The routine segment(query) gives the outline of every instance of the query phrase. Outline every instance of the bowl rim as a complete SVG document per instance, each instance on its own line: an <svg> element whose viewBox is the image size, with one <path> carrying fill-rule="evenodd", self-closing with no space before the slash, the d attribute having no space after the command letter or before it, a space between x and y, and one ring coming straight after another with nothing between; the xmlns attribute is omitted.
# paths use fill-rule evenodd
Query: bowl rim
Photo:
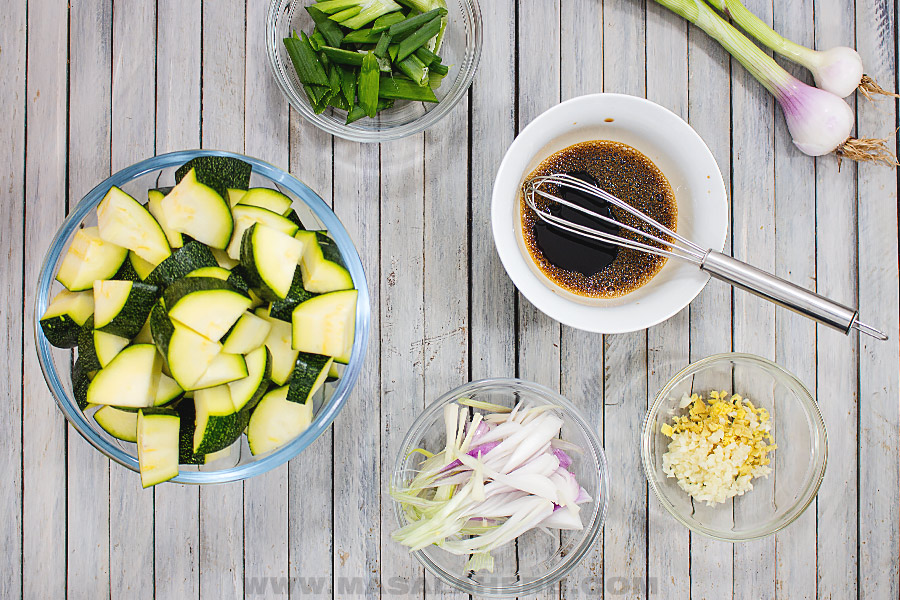
<svg viewBox="0 0 900 600"><path fill-rule="evenodd" d="M468 12L474 24L472 44L467 44L467 51L460 63L460 71L458 77L462 76L461 84L453 88L450 93L433 108L420 117L408 123L379 130L368 130L324 119L317 115L291 85L278 57L277 27L279 14L284 6L299 0L271 0L266 20L266 50L272 75L290 105L308 121L327 133L351 141L366 143L378 143L396 140L419 133L431 127L450 113L467 93L471 85L481 59L483 40L483 23L481 10L478 0L460 0L461 4Z"/></svg>
<svg viewBox="0 0 900 600"><path fill-rule="evenodd" d="M784 529L802 515L816 497L824 478L827 464L827 433L824 420L816 402L806 386L793 374L770 359L749 353L729 352L714 354L693 362L674 375L658 393L646 415L641 429L641 457L645 475L659 502L675 519L690 530L716 540L733 543L762 539ZM651 444L657 433L652 426L653 420L672 388L684 378L712 364L733 359L752 362L768 370L774 370L794 383L797 396L807 415L815 424L814 444L817 451L815 460L821 463L806 489L802 498L787 511L789 518L768 527L759 527L739 535L728 535L719 530L692 523L683 517L663 492L655 476L651 458Z"/></svg>
<svg viewBox="0 0 900 600"><path fill-rule="evenodd" d="M287 172L264 161L234 152L204 149L195 149L166 153L143 160L115 173L94 187L78 202L57 230L43 259L37 282L33 311L34 338L40 366L49 389L65 417L84 439L109 458L132 471L139 472L138 460L93 430L87 417L65 391L51 354L51 348L40 326L40 316L46 309L54 280L53 271L70 237L112 186L120 186L146 174L178 166L197 156L219 156L236 158L251 164L254 172L281 186L300 198L323 224L333 238L346 262L358 294L355 338L350 361L331 397L307 429L290 443L257 460L219 471L183 471L169 482L176 483L203 484L223 483L242 480L268 471L285 463L305 449L329 427L344 406L362 369L368 344L370 313L370 298L361 259L349 235L335 214L323 199L298 179Z"/></svg>
<svg viewBox="0 0 900 600"><path fill-rule="evenodd" d="M700 270L694 289L670 307L642 320L636 326L609 318L603 319L598 318L607 308L603 306L583 304L556 293L532 271L527 258L523 256L515 236L516 227L509 227L509 215L505 212L516 199L510 200L500 186L510 180L520 181L527 173L514 173L512 164L519 159L519 154L531 153L532 138L545 121L559 117L560 122L569 122L572 107L588 103L599 110L604 102L631 104L631 110L647 113L647 119L667 119L682 129L685 148L689 144L698 161L702 161L711 167L709 183L722 204L721 222L715 225L722 228L709 248L720 251L724 249L729 228L728 213L728 196L721 170L707 144L689 123L667 108L643 97L611 92L603 92L577 96L556 104L535 117L516 137L505 153L496 174L491 194L491 228L496 249L506 272L518 290L540 311L562 324L585 331L607 334L627 333L652 327L674 316L693 301L709 282L709 275ZM545 144L532 149L538 153ZM529 159L533 159L536 154L530 154Z"/></svg>
<svg viewBox="0 0 900 600"><path fill-rule="evenodd" d="M444 405L465 395L481 389L503 386L509 386L533 392L562 407L584 432L593 455L597 457L597 468L600 480L599 487L601 499L592 515L592 521L586 529L588 533L581 543L568 554L565 561L556 569L528 583L503 586L487 586L476 584L448 573L433 561L421 550L410 553L430 572L451 587L473 595L495 598L502 598L533 593L560 580L567 575L578 565L600 536L608 514L610 490L610 473L603 446L594 429L578 408L567 398L545 386L518 378L498 377L470 381L443 394L423 410L415 420L405 435L388 480L391 486L398 475L406 470L402 467L409 457L405 451L435 420L435 415ZM398 527L404 526L405 522L399 503L390 497Z"/></svg>

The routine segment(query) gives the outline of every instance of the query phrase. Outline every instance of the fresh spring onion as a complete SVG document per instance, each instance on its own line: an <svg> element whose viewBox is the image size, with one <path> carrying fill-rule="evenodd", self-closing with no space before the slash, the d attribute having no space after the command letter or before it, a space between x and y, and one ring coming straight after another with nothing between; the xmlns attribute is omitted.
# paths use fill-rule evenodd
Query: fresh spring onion
<svg viewBox="0 0 900 600"><path fill-rule="evenodd" d="M837 157L860 161L873 161L896 166L896 158L885 146L885 140L852 138L850 134L854 123L854 113L842 98L830 92L807 85L793 77L757 46L723 19L701 0L655 0L660 4L698 26L717 41L753 75L776 99L781 106L794 144L807 155L818 156L835 153Z"/></svg>
<svg viewBox="0 0 900 600"><path fill-rule="evenodd" d="M743 29L772 50L809 70L813 75L816 86L841 97L849 96L857 89L870 100L873 93L899 97L883 89L870 77L864 74L862 59L854 49L844 46L839 46L823 51L817 51L803 46L781 36L750 11L738 0L707 0L708 3L728 16Z"/></svg>
<svg viewBox="0 0 900 600"><path fill-rule="evenodd" d="M445 407L446 446L436 454L418 448L411 451L425 457L413 479L392 488L391 495L400 504L410 523L392 534L393 539L415 551L434 544L455 555L470 555L466 570L494 570L490 552L534 528L581 530L580 505L592 500L568 469L573 462L568 452L581 452L577 447L558 439L563 422L551 406L526 407L521 404L511 409L465 398ZM470 414L470 407L499 411Z"/></svg>

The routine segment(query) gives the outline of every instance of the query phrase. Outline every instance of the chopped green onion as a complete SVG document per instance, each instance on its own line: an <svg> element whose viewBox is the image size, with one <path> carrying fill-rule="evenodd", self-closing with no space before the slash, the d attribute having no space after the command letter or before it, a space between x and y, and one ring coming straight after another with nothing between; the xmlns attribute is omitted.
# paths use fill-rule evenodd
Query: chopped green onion
<svg viewBox="0 0 900 600"><path fill-rule="evenodd" d="M436 74L442 77L449 73L449 67L440 63L433 64L430 67L431 73Z"/></svg>
<svg viewBox="0 0 900 600"><path fill-rule="evenodd" d="M358 29L388 13L401 10L401 6L392 0L364 0L363 9L360 13L352 18L342 21L342 25L351 29Z"/></svg>
<svg viewBox="0 0 900 600"><path fill-rule="evenodd" d="M339 12L329 16L330 19L339 23L342 23L347 20L360 14L362 10L358 5L354 7L348 8Z"/></svg>
<svg viewBox="0 0 900 600"><path fill-rule="evenodd" d="M440 8L439 8L408 18L391 26L389 30L390 34L397 42L412 34L423 25L435 18L445 16L447 13L446 9Z"/></svg>
<svg viewBox="0 0 900 600"><path fill-rule="evenodd" d="M302 34L302 38L298 38L295 33L293 38L285 38L284 43L301 83L311 85L328 85L329 81L325 72L305 33Z"/></svg>
<svg viewBox="0 0 900 600"><path fill-rule="evenodd" d="M415 50L415 54L426 66L430 66L441 63L441 58L433 52L423 46Z"/></svg>
<svg viewBox="0 0 900 600"><path fill-rule="evenodd" d="M399 77L391 77L387 76L381 78L379 93L380 97L391 99L399 99L437 103L438 100L431 88L427 86L421 86L412 80Z"/></svg>
<svg viewBox="0 0 900 600"><path fill-rule="evenodd" d="M402 12L392 12L380 17L374 21L372 29L373 33L380 33L389 29L391 25L402 21L406 18Z"/></svg>
<svg viewBox="0 0 900 600"><path fill-rule="evenodd" d="M321 50L324 55L326 56L332 61L339 64L353 66L362 66L364 55L360 53L328 46L324 46Z"/></svg>
<svg viewBox="0 0 900 600"><path fill-rule="evenodd" d="M344 35L340 27L325 14L315 6L311 5L305 7L310 16L316 24L317 30L316 34L322 35L330 46L339 47L343 40Z"/></svg>
<svg viewBox="0 0 900 600"><path fill-rule="evenodd" d="M361 29L359 30L350 32L345 35L344 39L344 43L375 44L377 43L380 38L380 34L373 33L372 29Z"/></svg>
<svg viewBox="0 0 900 600"><path fill-rule="evenodd" d="M357 76L354 70L342 68L341 71L341 87L342 93L349 106L353 106L355 104L357 81Z"/></svg>
<svg viewBox="0 0 900 600"><path fill-rule="evenodd" d="M380 78L377 58L373 54L369 53L364 58L361 67L358 86L359 105L366 111L366 115L372 118L377 112L377 103L380 92Z"/></svg>
<svg viewBox="0 0 900 600"><path fill-rule="evenodd" d="M361 0L326 0L318 2L314 5L317 10L327 14L333 14L351 7L359 6Z"/></svg>
<svg viewBox="0 0 900 600"><path fill-rule="evenodd" d="M397 65L401 71L420 86L427 86L429 79L429 68L420 60L416 56L412 55L401 61Z"/></svg>
<svg viewBox="0 0 900 600"><path fill-rule="evenodd" d="M376 57L384 59L389 59L388 51L388 47L392 39L390 35L385 31L381 36L373 51Z"/></svg>
<svg viewBox="0 0 900 600"><path fill-rule="evenodd" d="M420 27L411 35L400 42L397 60L402 61L412 54L418 49L423 46L439 32L441 27L441 22L440 18L435 18Z"/></svg>
<svg viewBox="0 0 900 600"><path fill-rule="evenodd" d="M366 111L360 105L355 105L349 110L346 121L346 125L352 123L366 116Z"/></svg>

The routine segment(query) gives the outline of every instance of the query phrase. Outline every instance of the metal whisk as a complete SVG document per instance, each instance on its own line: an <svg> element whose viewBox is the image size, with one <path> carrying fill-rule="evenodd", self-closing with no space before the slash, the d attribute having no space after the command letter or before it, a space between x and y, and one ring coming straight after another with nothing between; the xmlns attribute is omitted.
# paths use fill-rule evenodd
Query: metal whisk
<svg viewBox="0 0 900 600"><path fill-rule="evenodd" d="M535 177L524 183L523 190L526 202L541 220L557 228L598 241L660 256L688 261L716 278L847 334L854 329L880 340L887 340L887 334L859 321L858 311L833 301L717 251L703 248L597 186L567 174L555 174ZM547 191L546 186L566 187L596 197L650 225L652 232L642 230L564 199ZM601 231L557 216L538 206L536 196L580 212L601 221L609 223L638 236L648 242L631 239Z"/></svg>

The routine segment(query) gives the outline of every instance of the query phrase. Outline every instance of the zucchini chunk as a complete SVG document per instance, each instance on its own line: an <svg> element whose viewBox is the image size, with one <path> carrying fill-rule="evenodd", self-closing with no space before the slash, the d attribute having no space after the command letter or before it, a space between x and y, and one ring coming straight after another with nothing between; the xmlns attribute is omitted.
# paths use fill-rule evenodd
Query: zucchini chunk
<svg viewBox="0 0 900 600"><path fill-rule="evenodd" d="M227 199L230 206L232 208L237 205L242 197L246 194L247 190L236 189L234 188L228 188L227 191Z"/></svg>
<svg viewBox="0 0 900 600"><path fill-rule="evenodd" d="M218 266L208 246L196 241L189 241L181 248L177 250L166 260L158 265L146 278L147 283L164 287L198 269L203 267Z"/></svg>
<svg viewBox="0 0 900 600"><path fill-rule="evenodd" d="M328 374L326 379L326 383L330 383L338 380L341 376L341 371L339 367L339 363L332 362L331 366L329 368Z"/></svg>
<svg viewBox="0 0 900 600"><path fill-rule="evenodd" d="M236 290L225 281L215 278L198 277L180 279L172 283L166 290L164 296L165 304L168 308L169 317L190 328L212 341L218 341L235 323L251 304L250 298Z"/></svg>
<svg viewBox="0 0 900 600"><path fill-rule="evenodd" d="M109 405L100 407L93 415L95 420L101 428L115 438L127 442L137 442L137 428L138 412L132 411L122 410Z"/></svg>
<svg viewBox="0 0 900 600"><path fill-rule="evenodd" d="M285 214L285 218L297 225L298 229L302 230L306 229L299 216L295 210L291 209Z"/></svg>
<svg viewBox="0 0 900 600"><path fill-rule="evenodd" d="M231 275L231 270L217 266L214 267L203 267L190 272L186 277L194 278L201 277L218 279L223 281L227 281Z"/></svg>
<svg viewBox="0 0 900 600"><path fill-rule="evenodd" d="M297 306L292 314L293 336L293 348L302 352L331 356L338 362L345 364L349 361L355 335L357 290L344 290L317 296Z"/></svg>
<svg viewBox="0 0 900 600"><path fill-rule="evenodd" d="M245 359L241 354L230 354L222 352L215 357L206 371L194 385L192 389L198 390L217 386L241 379L248 375L248 370Z"/></svg>
<svg viewBox="0 0 900 600"><path fill-rule="evenodd" d="M216 452L229 446L237 440L247 426L248 416L244 413L237 412L232 402L228 385L221 385L196 391L194 397L196 416L193 445L192 451L196 454L206 454Z"/></svg>
<svg viewBox="0 0 900 600"><path fill-rule="evenodd" d="M291 322L294 308L303 302L317 295L306 290L304 286L302 271L299 265L295 268L293 280L285 298L271 303L270 309L269 313L271 317L287 322Z"/></svg>
<svg viewBox="0 0 900 600"><path fill-rule="evenodd" d="M71 373L73 396L78 406L81 410L85 410L89 404L87 398L87 391L92 379L93 379L95 370L86 368L80 356L74 363Z"/></svg>
<svg viewBox="0 0 900 600"><path fill-rule="evenodd" d="M178 399L183 395L184 391L174 379L162 373L159 380L154 402L155 407L163 406L173 402Z"/></svg>
<svg viewBox="0 0 900 600"><path fill-rule="evenodd" d="M172 411L164 411L147 413L142 410L138 412L136 437L139 463L142 486L146 488L170 480L178 475L179 436L180 420L178 414Z"/></svg>
<svg viewBox="0 0 900 600"><path fill-rule="evenodd" d="M189 161L176 170L175 175L176 182L180 183L191 170L195 170L195 176L198 181L214 190L225 199L229 188L247 191L253 167L248 163L232 157L214 156L200 156Z"/></svg>
<svg viewBox="0 0 900 600"><path fill-rule="evenodd" d="M334 360L332 357L301 352L298 356L290 381L287 400L296 403L312 403L312 397L323 385L328 375L330 367Z"/></svg>
<svg viewBox="0 0 900 600"><path fill-rule="evenodd" d="M148 192L148 200L147 207L152 216L156 219L163 231L171 248L174 249L181 248L184 244L183 235L169 226L164 212L162 208L162 200L173 188L150 189Z"/></svg>
<svg viewBox="0 0 900 600"><path fill-rule="evenodd" d="M280 215L285 215L291 210L293 201L289 197L282 193L272 189L266 188L251 188L238 200L237 204L251 206L256 206L273 212Z"/></svg>
<svg viewBox="0 0 900 600"><path fill-rule="evenodd" d="M219 343L208 339L186 326L170 320L161 304L157 304L151 313L151 330L155 344L161 354L165 357L172 377L183 390L190 390L203 375L223 347Z"/></svg>
<svg viewBox="0 0 900 600"><path fill-rule="evenodd" d="M154 342L150 326L150 318L148 314L148 317L145 321L143 326L136 336L132 340L133 343L142 343L153 344Z"/></svg>
<svg viewBox="0 0 900 600"><path fill-rule="evenodd" d="M57 348L71 348L76 346L78 342L78 335L81 327L94 312L94 304L92 291L72 292L63 289L53 299L40 319L40 326L49 343Z"/></svg>
<svg viewBox="0 0 900 600"><path fill-rule="evenodd" d="M140 344L130 346L121 351L106 367L99 371L90 383L87 390L87 402L91 404L141 408L153 406L161 372L161 358L153 345L147 344Z"/></svg>
<svg viewBox="0 0 900 600"><path fill-rule="evenodd" d="M139 333L158 298L158 287L134 281L101 280L94 283L94 303L95 307L94 322L95 329L130 339Z"/></svg>
<svg viewBox="0 0 900 600"><path fill-rule="evenodd" d="M141 258L132 251L129 251L128 256L128 260L135 272L142 281L147 279L156 267L157 266ZM119 279L117 276L112 279Z"/></svg>
<svg viewBox="0 0 900 600"><path fill-rule="evenodd" d="M354 288L353 281L343 262L340 252L333 240L322 232L300 231L294 236L304 242L304 254L299 263L302 271L304 286L307 291L315 293L326 293Z"/></svg>
<svg viewBox="0 0 900 600"><path fill-rule="evenodd" d="M211 252L219 266L229 270L240 264L240 260L232 259L225 250L214 248L210 248Z"/></svg>
<svg viewBox="0 0 900 600"><path fill-rule="evenodd" d="M119 270L125 261L129 250L118 245L102 240L97 227L85 227L76 232L57 273L56 279L72 292L91 289L95 280L103 280L112 278Z"/></svg>
<svg viewBox="0 0 900 600"><path fill-rule="evenodd" d="M120 268L113 277L109 278L113 280L142 281L143 277L138 273L135 265L137 260L144 265L150 265L145 261L144 261L131 251L128 251L128 255Z"/></svg>
<svg viewBox="0 0 900 600"><path fill-rule="evenodd" d="M198 465L204 463L204 455L193 453L193 443L195 427L195 407L193 398L185 398L176 404L175 409L180 416L179 439L179 464Z"/></svg>
<svg viewBox="0 0 900 600"><path fill-rule="evenodd" d="M271 378L276 385L281 386L287 382L293 371L299 351L292 349L292 328L290 324L276 319L272 319L262 307L255 310L256 315L267 320L271 327L264 344L272 355Z"/></svg>
<svg viewBox="0 0 900 600"><path fill-rule="evenodd" d="M245 356L248 373L246 377L229 383L228 385L235 410L247 412L253 410L268 388L271 374L271 353L264 347L260 347Z"/></svg>
<svg viewBox="0 0 900 600"><path fill-rule="evenodd" d="M230 468L236 466L240 460L240 452L241 448L240 440L236 440L231 446L219 451L203 455L203 465L218 470Z"/></svg>
<svg viewBox="0 0 900 600"><path fill-rule="evenodd" d="M250 284L259 291L260 296L264 299L273 301L285 298L291 286L295 270L304 252L303 242L285 234L255 223L245 232L241 250L241 263L248 273Z"/></svg>
<svg viewBox="0 0 900 600"><path fill-rule="evenodd" d="M78 345L78 355L84 367L90 371L96 371L108 365L117 354L129 345L129 339L93 329L93 315L85 323L79 332Z"/></svg>
<svg viewBox="0 0 900 600"><path fill-rule="evenodd" d="M223 352L238 354L247 354L263 346L271 328L268 321L249 312L245 312L226 335L223 341Z"/></svg>
<svg viewBox="0 0 900 600"><path fill-rule="evenodd" d="M312 404L291 402L287 400L288 387L284 386L266 393L253 412L250 418L247 433L250 450L253 455L260 455L274 450L291 441L308 428L312 421Z"/></svg>
<svg viewBox="0 0 900 600"><path fill-rule="evenodd" d="M141 258L154 265L158 264L167 258L171 253L166 237L159 224L147 210L132 197L114 185L108 192L97 208L98 229L101 239L133 251Z"/></svg>
<svg viewBox="0 0 900 600"><path fill-rule="evenodd" d="M161 202L161 208L164 213L168 227L190 237L211 247L223 249L227 246L232 234L234 223L228 203L215 189L198 181L193 169L188 171L175 187Z"/></svg>
<svg viewBox="0 0 900 600"><path fill-rule="evenodd" d="M227 249L228 256L235 260L240 260L242 243L245 231L250 228L253 224L258 223L281 232L292 237L298 230L298 225L290 220L276 213L259 207L243 205L237 205L232 210L235 223L233 235Z"/></svg>

